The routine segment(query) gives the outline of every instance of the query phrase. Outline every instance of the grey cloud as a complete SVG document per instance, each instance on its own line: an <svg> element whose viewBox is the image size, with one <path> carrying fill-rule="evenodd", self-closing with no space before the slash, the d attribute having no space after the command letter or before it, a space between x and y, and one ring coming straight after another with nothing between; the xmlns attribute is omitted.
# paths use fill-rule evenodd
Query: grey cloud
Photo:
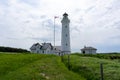
<svg viewBox="0 0 120 80"><path fill-rule="evenodd" d="M38 4L38 0L19 0L19 1L32 6L36 7L40 4Z"/></svg>
<svg viewBox="0 0 120 80"><path fill-rule="evenodd" d="M54 24L53 25L53 21L51 19L47 19L43 21L39 24L42 24L42 26L48 28L48 29L52 29Z"/></svg>
<svg viewBox="0 0 120 80"><path fill-rule="evenodd" d="M10 1L7 0L0 0L0 5L3 5L8 6L8 2Z"/></svg>
<svg viewBox="0 0 120 80"><path fill-rule="evenodd" d="M25 23L30 23L30 20L26 20L26 21L23 22Z"/></svg>
<svg viewBox="0 0 120 80"><path fill-rule="evenodd" d="M104 52L102 53L107 52L115 52L119 51L119 49L120 45L116 45L112 44L114 45L98 45L96 46L99 52Z"/></svg>
<svg viewBox="0 0 120 80"><path fill-rule="evenodd" d="M119 20L115 20L114 22L114 20L108 24L104 25L106 29L107 28L111 28L116 29L120 29L120 21Z"/></svg>
<svg viewBox="0 0 120 80"><path fill-rule="evenodd" d="M74 26L74 28L71 28L71 32L75 31L79 33L80 33L80 29L78 29L78 26Z"/></svg>
<svg viewBox="0 0 120 80"><path fill-rule="evenodd" d="M6 37L6 39L16 40L20 40L18 38L12 37Z"/></svg>
<svg viewBox="0 0 120 80"><path fill-rule="evenodd" d="M15 44L15 46L21 45L22 47L26 46L22 44L21 43L28 43L29 45L33 43L31 42L35 42L42 41L40 42L48 41L52 41L54 25L53 18L50 17L56 14L62 14L61 12L67 7L69 7L67 5L63 6L59 5L57 6L55 5L50 4L52 3L46 3L50 1L45 0L47 1L42 0L43 2L40 0L0 0L0 5L2 2L2 10L0 6L0 10L1 14L0 12L0 36L2 36L0 39L3 39L3 43L5 44L7 43L11 45L14 45L7 42L10 40L16 41L16 43L20 43L21 44ZM92 40L94 41L93 37L90 37L93 36L97 36L96 43L97 46L102 45L102 47L106 46L107 45L108 47L110 43L104 44L105 41L106 43L109 39L109 43L110 42L112 41L111 37L115 39L116 40L114 41L119 40L120 36L119 37L120 23L119 15L120 13L120 9L119 4L120 6L120 1L118 0L105 0L109 2L98 0L97 1L103 2L101 3L97 3L97 6L96 4L96 0L95 1L94 0L90 0L90 5L83 4L83 8L78 5L71 6L73 5L71 4L70 4L68 12L69 12L71 19L71 27L70 25L71 31L71 36L75 38L70 39L74 42L75 47L71 49L79 49L81 45L87 44L93 44ZM57 23L56 22L55 28L56 26L56 36L57 36L56 40L60 40L61 28L61 24ZM8 5L11 7L9 7L5 5L9 3L9 1L13 1ZM63 10L55 10L57 9L55 8L60 8L58 7L59 6ZM42 5L40 4L45 2L45 5L40 6ZM48 7L52 8L50 10L46 10L50 8ZM90 32L90 35L91 36L86 36L89 34ZM117 42L114 42L116 43L112 45L116 45ZM80 2L83 0L77 0ZM87 10L86 8L85 6L87 6ZM66 1L61 1L64 2ZM83 43L82 41L83 39Z"/></svg>
<svg viewBox="0 0 120 80"><path fill-rule="evenodd" d="M54 27L54 22L50 19L49 19L42 21L41 25L42 23L43 27L46 27L44 28L52 31L53 31ZM58 31L62 28L60 27L61 25L55 23L55 30Z"/></svg>
<svg viewBox="0 0 120 80"><path fill-rule="evenodd" d="M81 24L85 24L84 17L82 17L84 16L80 17L78 22L76 23Z"/></svg>
<svg viewBox="0 0 120 80"><path fill-rule="evenodd" d="M27 39L32 39L38 41L42 41L45 42L43 41L47 42L53 40L51 38L47 37L42 38L38 37L30 37Z"/></svg>
<svg viewBox="0 0 120 80"><path fill-rule="evenodd" d="M112 4L112 9L116 9L116 10L120 9L120 1L118 0L114 0Z"/></svg>
<svg viewBox="0 0 120 80"><path fill-rule="evenodd" d="M85 13L87 13L95 9L96 6L92 6L88 8L85 10Z"/></svg>
<svg viewBox="0 0 120 80"><path fill-rule="evenodd" d="M116 21L118 22L114 22L112 26L113 27L117 28L115 29L120 29L120 21Z"/></svg>
<svg viewBox="0 0 120 80"><path fill-rule="evenodd" d="M46 15L41 15L40 17L41 19L45 19L46 17Z"/></svg>
<svg viewBox="0 0 120 80"><path fill-rule="evenodd" d="M118 35L116 36L110 37L110 39L120 39L120 35Z"/></svg>
<svg viewBox="0 0 120 80"><path fill-rule="evenodd" d="M74 10L74 13L78 13L83 10L79 8L78 8Z"/></svg>
<svg viewBox="0 0 120 80"><path fill-rule="evenodd" d="M27 17L29 19L39 20L42 19L40 15L31 14L30 12L30 14L28 12L29 16L28 14Z"/></svg>

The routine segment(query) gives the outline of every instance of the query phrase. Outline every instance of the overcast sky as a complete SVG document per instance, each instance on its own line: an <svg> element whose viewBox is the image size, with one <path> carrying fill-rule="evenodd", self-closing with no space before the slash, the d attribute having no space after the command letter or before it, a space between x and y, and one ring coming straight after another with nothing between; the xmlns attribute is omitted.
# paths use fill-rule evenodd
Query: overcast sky
<svg viewBox="0 0 120 80"><path fill-rule="evenodd" d="M68 16L70 20L70 28L71 42L71 46L72 52L80 52L80 49L84 47L85 46L90 46L94 47L98 49L98 52L120 52L120 0L0 0L0 46L5 46L21 48L28 49L32 46L33 43L37 43L37 42L41 43L46 42L51 42L53 45L53 30L54 16L58 16L60 17L55 20L56 32L56 45L61 45L61 21L63 13L67 12L69 16Z"/></svg>

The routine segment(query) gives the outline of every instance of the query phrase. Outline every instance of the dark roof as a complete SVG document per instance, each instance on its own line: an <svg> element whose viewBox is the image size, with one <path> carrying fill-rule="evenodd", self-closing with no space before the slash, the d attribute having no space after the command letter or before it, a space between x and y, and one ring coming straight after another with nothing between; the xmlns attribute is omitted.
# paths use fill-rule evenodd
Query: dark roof
<svg viewBox="0 0 120 80"><path fill-rule="evenodd" d="M52 49L52 47L51 43L42 43L42 45L41 49L45 50L46 49L47 49L50 45Z"/></svg>
<svg viewBox="0 0 120 80"><path fill-rule="evenodd" d="M66 12L62 15L66 17L67 16L69 15L67 14Z"/></svg>
<svg viewBox="0 0 120 80"><path fill-rule="evenodd" d="M30 50L34 50L37 49L33 46L38 46L36 45L42 46L38 43L33 44L30 48Z"/></svg>
<svg viewBox="0 0 120 80"><path fill-rule="evenodd" d="M80 50L98 50L96 48L90 47L85 47Z"/></svg>
<svg viewBox="0 0 120 80"><path fill-rule="evenodd" d="M39 43L35 43L34 46L41 45Z"/></svg>
<svg viewBox="0 0 120 80"><path fill-rule="evenodd" d="M52 47L51 43L43 43L40 45L39 43L35 43L35 45L34 43L30 49L33 50L35 50L38 45L41 47L38 47L42 50L46 50L50 45L51 49L53 49L53 45Z"/></svg>

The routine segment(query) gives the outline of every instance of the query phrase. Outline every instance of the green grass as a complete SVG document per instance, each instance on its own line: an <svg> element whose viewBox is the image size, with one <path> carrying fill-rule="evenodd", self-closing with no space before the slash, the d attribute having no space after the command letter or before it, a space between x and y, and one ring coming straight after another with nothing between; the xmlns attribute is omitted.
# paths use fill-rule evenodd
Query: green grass
<svg viewBox="0 0 120 80"><path fill-rule="evenodd" d="M100 80L100 63L103 63L104 73L104 80L120 80L120 62L118 61L113 60L106 58L112 55L107 54L107 55L102 54L96 55L80 55L78 54L70 55L70 60L71 70L68 70L67 65L67 56L63 56L64 60L65 61L61 62L61 57L54 55L36 54L23 54L13 53L15 54L7 53L0 53L0 80ZM115 55L116 57L116 54Z"/></svg>
<svg viewBox="0 0 120 80"><path fill-rule="evenodd" d="M58 56L52 55L32 54L4 54L0 53L0 80L86 80L86 79L82 77L78 74L68 70L66 66L61 62L61 58Z"/></svg>
<svg viewBox="0 0 120 80"><path fill-rule="evenodd" d="M88 80L100 80L100 63L103 63L104 73L104 80L120 80L120 63L112 60L106 59L101 59L93 57L90 57L86 56L88 57L77 55L70 55L70 60L71 70L83 76ZM67 67L67 56L64 56L64 62L66 65Z"/></svg>
<svg viewBox="0 0 120 80"><path fill-rule="evenodd" d="M110 59L115 60L115 59L119 60L120 58L120 53L112 53L100 54L84 54L76 53L72 55L77 55L87 57L93 57L103 59Z"/></svg>

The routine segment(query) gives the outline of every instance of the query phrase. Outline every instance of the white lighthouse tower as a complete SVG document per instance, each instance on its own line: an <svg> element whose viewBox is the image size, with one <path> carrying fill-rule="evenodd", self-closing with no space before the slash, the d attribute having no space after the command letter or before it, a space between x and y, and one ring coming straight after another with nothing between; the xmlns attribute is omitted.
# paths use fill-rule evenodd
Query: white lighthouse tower
<svg viewBox="0 0 120 80"><path fill-rule="evenodd" d="M70 44L70 33L69 26L70 20L68 19L68 15L69 14L65 13L63 14L63 18L61 22L62 24L62 30L61 41L61 45L62 53L65 54L70 54L71 53Z"/></svg>

